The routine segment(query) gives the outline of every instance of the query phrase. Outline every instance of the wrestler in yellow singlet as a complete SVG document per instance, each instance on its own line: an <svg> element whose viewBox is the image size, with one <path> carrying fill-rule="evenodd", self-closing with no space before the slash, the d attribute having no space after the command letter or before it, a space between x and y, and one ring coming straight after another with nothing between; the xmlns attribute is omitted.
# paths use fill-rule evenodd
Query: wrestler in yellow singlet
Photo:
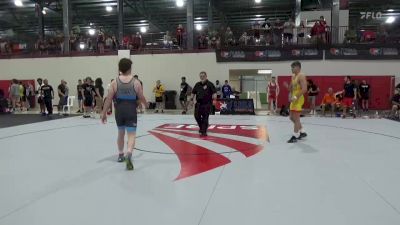
<svg viewBox="0 0 400 225"><path fill-rule="evenodd" d="M301 84L300 86L299 76L301 75L305 76L302 74L295 75L295 73L292 77L291 82L291 90L290 97L297 96L302 92ZM290 105L290 109L291 111L300 112L302 111L302 108L304 104L304 97L302 94L296 101L292 101Z"/></svg>

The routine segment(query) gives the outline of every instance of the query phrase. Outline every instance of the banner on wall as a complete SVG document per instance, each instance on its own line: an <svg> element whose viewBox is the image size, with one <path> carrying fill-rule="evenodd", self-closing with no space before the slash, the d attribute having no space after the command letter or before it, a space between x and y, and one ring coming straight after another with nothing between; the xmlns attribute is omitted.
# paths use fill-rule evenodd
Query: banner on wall
<svg viewBox="0 0 400 225"><path fill-rule="evenodd" d="M264 62L273 61L306 60L323 60L323 51L316 48L302 48L282 49L260 48L262 47L254 49L226 49L216 50L216 54L217 62Z"/></svg>
<svg viewBox="0 0 400 225"><path fill-rule="evenodd" d="M215 106L216 112L220 112L220 114L225 115L235 115L240 114L255 115L254 104L253 99L217 99L215 103Z"/></svg>
<svg viewBox="0 0 400 225"><path fill-rule="evenodd" d="M325 52L325 59L358 59L375 60L398 59L400 59L400 48L396 47L372 47L368 48L352 47L333 47Z"/></svg>

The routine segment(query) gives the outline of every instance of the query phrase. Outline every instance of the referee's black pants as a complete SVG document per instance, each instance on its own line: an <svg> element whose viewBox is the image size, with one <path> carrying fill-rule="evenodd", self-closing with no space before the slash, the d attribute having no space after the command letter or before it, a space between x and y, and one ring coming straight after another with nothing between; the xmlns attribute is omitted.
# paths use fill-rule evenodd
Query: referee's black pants
<svg viewBox="0 0 400 225"><path fill-rule="evenodd" d="M198 125L200 129L199 131L204 134L208 132L207 131L209 124L209 117L211 109L211 104L202 104L196 103L195 107L195 111L194 115Z"/></svg>
<svg viewBox="0 0 400 225"><path fill-rule="evenodd" d="M44 97L44 103L47 109L49 115L53 114L53 110L52 99L51 97Z"/></svg>

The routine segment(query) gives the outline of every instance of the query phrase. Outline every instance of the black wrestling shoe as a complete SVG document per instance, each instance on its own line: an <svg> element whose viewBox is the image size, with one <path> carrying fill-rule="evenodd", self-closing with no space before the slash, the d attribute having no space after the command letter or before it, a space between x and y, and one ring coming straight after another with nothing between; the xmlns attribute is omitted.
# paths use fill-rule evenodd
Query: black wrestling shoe
<svg viewBox="0 0 400 225"><path fill-rule="evenodd" d="M206 132L201 132L200 136L203 137L207 137L208 136Z"/></svg>
<svg viewBox="0 0 400 225"><path fill-rule="evenodd" d="M304 133L300 132L300 134L298 140L300 140L308 136L307 133L303 132Z"/></svg>
<svg viewBox="0 0 400 225"><path fill-rule="evenodd" d="M123 154L119 154L117 162L118 161L120 163L124 162L125 160L125 158Z"/></svg>
<svg viewBox="0 0 400 225"><path fill-rule="evenodd" d="M292 136L290 140L287 141L287 143L295 143L299 140L294 136Z"/></svg>

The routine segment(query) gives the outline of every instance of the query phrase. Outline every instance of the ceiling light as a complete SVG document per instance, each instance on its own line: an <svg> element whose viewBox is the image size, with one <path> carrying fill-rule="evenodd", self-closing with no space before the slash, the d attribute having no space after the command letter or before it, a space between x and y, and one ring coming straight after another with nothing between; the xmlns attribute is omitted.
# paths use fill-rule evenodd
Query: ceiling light
<svg viewBox="0 0 400 225"><path fill-rule="evenodd" d="M261 17L263 15L254 15L257 17Z"/></svg>
<svg viewBox="0 0 400 225"><path fill-rule="evenodd" d="M140 20L140 23L144 23L148 21L146 20Z"/></svg>
<svg viewBox="0 0 400 225"><path fill-rule="evenodd" d="M179 7L183 7L184 5L184 1L182 0L176 0L176 5Z"/></svg>
<svg viewBox="0 0 400 225"><path fill-rule="evenodd" d="M114 9L110 6L106 6L106 11L108 12L110 12Z"/></svg>
<svg viewBox="0 0 400 225"><path fill-rule="evenodd" d="M84 43L80 43L79 48L80 46L81 51L82 50L85 48L85 44Z"/></svg>
<svg viewBox="0 0 400 225"><path fill-rule="evenodd" d="M197 20L202 20L202 17L196 17L198 18L194 18Z"/></svg>
<svg viewBox="0 0 400 225"><path fill-rule="evenodd" d="M93 26L93 23L89 23L90 26Z"/></svg>
<svg viewBox="0 0 400 225"><path fill-rule="evenodd" d="M48 13L46 11L44 7L42 10L42 14L45 15Z"/></svg>
<svg viewBox="0 0 400 225"><path fill-rule="evenodd" d="M258 74L272 74L272 70L258 70Z"/></svg>
<svg viewBox="0 0 400 225"><path fill-rule="evenodd" d="M202 29L202 25L201 24L197 24L196 26L196 30L199 31L203 30Z"/></svg>
<svg viewBox="0 0 400 225"><path fill-rule="evenodd" d="M394 9L389 9L386 11L390 12L394 12Z"/></svg>
<svg viewBox="0 0 400 225"><path fill-rule="evenodd" d="M262 2L260 1L262 0L255 0L255 4L256 2L257 4Z"/></svg>
<svg viewBox="0 0 400 225"><path fill-rule="evenodd" d="M95 34L95 30L93 29L89 29L89 31L88 31L91 36L93 36Z"/></svg>
<svg viewBox="0 0 400 225"><path fill-rule="evenodd" d="M395 17L391 16L387 18L386 23L391 24L392 23L397 19Z"/></svg>
<svg viewBox="0 0 400 225"><path fill-rule="evenodd" d="M21 0L15 0L14 3L16 6L21 7L23 6L23 4Z"/></svg>
<svg viewBox="0 0 400 225"><path fill-rule="evenodd" d="M141 27L140 30L141 33L146 33L147 32L147 28L145 27Z"/></svg>

